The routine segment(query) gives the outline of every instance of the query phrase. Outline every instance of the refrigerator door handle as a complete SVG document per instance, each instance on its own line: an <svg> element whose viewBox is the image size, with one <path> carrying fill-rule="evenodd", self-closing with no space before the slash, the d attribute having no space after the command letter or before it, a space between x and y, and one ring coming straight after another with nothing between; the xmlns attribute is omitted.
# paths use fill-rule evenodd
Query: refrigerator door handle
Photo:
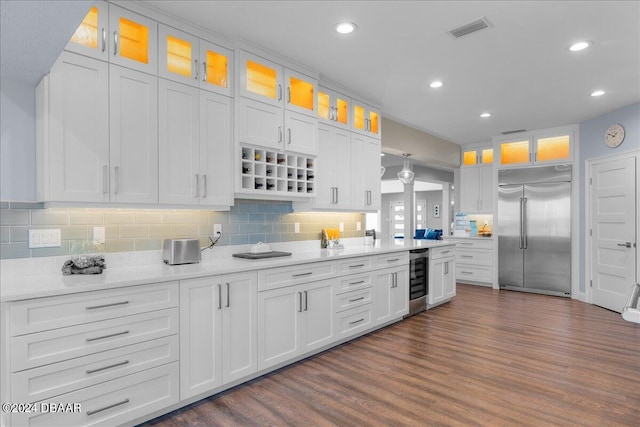
<svg viewBox="0 0 640 427"><path fill-rule="evenodd" d="M527 250L527 229L526 225L527 221L527 197L523 197L523 210L522 208L523 215L522 224L523 244L523 248Z"/></svg>
<svg viewBox="0 0 640 427"><path fill-rule="evenodd" d="M523 210L524 210L523 198L519 198L520 207L519 205L520 210L520 214L519 241L519 249L523 249L523 230L524 214Z"/></svg>

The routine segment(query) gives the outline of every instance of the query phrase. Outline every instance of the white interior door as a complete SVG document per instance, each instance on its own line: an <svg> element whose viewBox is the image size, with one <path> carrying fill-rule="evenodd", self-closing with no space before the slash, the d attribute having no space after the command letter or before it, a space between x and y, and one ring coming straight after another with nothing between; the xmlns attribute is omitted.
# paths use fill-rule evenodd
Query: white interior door
<svg viewBox="0 0 640 427"><path fill-rule="evenodd" d="M404 203L397 201L391 201L390 204L390 235L392 238L399 237L404 237L404 228L405 220Z"/></svg>
<svg viewBox="0 0 640 427"><path fill-rule="evenodd" d="M618 160L614 160L593 164L591 168L590 205L591 230L592 236L591 257L592 303L619 312L624 308L630 288L635 281L638 256L636 237L637 218L636 157L629 157Z"/></svg>

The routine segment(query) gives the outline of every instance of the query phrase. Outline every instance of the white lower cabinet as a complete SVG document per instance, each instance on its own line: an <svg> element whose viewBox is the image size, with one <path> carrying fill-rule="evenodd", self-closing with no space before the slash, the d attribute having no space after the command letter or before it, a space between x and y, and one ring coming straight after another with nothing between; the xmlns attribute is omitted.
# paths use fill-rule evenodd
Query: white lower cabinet
<svg viewBox="0 0 640 427"><path fill-rule="evenodd" d="M432 249L430 253L429 280L429 287L428 306L434 306L447 301L456 295L456 282L455 251L453 247L445 248Z"/></svg>
<svg viewBox="0 0 640 427"><path fill-rule="evenodd" d="M405 266L404 267L390 268L375 272L374 282L375 296L374 300L375 302L375 324L381 324L399 318L408 313L408 302L409 298L408 289L408 270Z"/></svg>
<svg viewBox="0 0 640 427"><path fill-rule="evenodd" d="M493 242L491 238L446 238L456 243L456 280L462 283L483 285L487 286L493 284Z"/></svg>
<svg viewBox="0 0 640 427"><path fill-rule="evenodd" d="M210 391L232 381L257 372L255 344L256 340L256 318L257 272L252 272L223 276L207 277L180 281L180 353L181 367L180 395L183 399Z"/></svg>
<svg viewBox="0 0 640 427"><path fill-rule="evenodd" d="M265 369L329 344L334 341L334 330L333 325L334 307L333 292L335 280L330 279L270 290L258 293L258 370Z"/></svg>

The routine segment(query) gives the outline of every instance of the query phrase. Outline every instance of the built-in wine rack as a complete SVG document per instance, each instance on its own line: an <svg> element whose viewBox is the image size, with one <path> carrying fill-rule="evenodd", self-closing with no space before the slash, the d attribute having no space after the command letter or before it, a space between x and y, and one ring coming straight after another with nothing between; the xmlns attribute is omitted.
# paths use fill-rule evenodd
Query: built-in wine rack
<svg viewBox="0 0 640 427"><path fill-rule="evenodd" d="M307 197L315 197L315 158L257 148L241 147L241 187L243 191L248 190L268 194L285 194Z"/></svg>

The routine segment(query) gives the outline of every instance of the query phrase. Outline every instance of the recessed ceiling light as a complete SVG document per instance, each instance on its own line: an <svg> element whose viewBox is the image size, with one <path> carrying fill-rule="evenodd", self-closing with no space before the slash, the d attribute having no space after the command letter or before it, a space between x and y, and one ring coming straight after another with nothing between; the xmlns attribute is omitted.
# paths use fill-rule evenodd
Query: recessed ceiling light
<svg viewBox="0 0 640 427"><path fill-rule="evenodd" d="M492 114L487 112L480 114L481 119L482 118L488 118L492 116Z"/></svg>
<svg viewBox="0 0 640 427"><path fill-rule="evenodd" d="M587 48L591 45L591 42L587 41L581 41L573 44L569 47L569 51L575 52L583 50Z"/></svg>
<svg viewBox="0 0 640 427"><path fill-rule="evenodd" d="M385 156L385 153L382 153L381 151L380 155L381 157Z"/></svg>
<svg viewBox="0 0 640 427"><path fill-rule="evenodd" d="M596 90L590 94L590 96L595 97L601 96L605 94L605 91L601 90Z"/></svg>
<svg viewBox="0 0 640 427"><path fill-rule="evenodd" d="M348 22L343 22L345 23L339 23L336 27L336 31L341 34L348 34L353 32L358 29L357 28L356 24Z"/></svg>
<svg viewBox="0 0 640 427"><path fill-rule="evenodd" d="M443 86L443 82L441 81L432 81L429 86L432 88L439 88Z"/></svg>

